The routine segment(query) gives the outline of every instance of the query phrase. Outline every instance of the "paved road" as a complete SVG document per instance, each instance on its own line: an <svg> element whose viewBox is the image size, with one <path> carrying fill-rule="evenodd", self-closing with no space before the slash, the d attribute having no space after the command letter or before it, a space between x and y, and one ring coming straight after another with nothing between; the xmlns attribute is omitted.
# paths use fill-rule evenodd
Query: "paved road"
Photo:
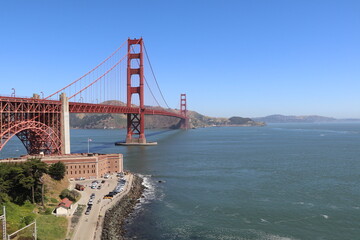
<svg viewBox="0 0 360 240"><path fill-rule="evenodd" d="M93 206L91 211L89 215L85 215L84 212L80 219L78 224L71 239L74 240L89 240L94 239L94 235L97 228L98 218L99 220L100 209L103 216L105 211L114 204L116 200L122 197L129 187L132 181L132 175L125 175L126 183L124 189L121 194L117 194L115 199L102 199L104 195L108 194L111 191L116 187L118 178L114 174L108 179L106 179L100 190L96 189L92 189L89 187L94 179L74 182L79 183L87 186L82 193L82 197L79 201L79 204L87 205L90 198L91 193L95 193L95 197Z"/></svg>

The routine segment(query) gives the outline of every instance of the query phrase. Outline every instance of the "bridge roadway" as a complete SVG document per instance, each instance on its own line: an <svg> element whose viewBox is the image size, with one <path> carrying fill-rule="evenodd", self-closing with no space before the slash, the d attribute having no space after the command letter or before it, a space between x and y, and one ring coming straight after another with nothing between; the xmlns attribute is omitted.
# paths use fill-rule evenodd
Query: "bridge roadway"
<svg viewBox="0 0 360 240"><path fill-rule="evenodd" d="M8 97L0 96L0 113L43 113L48 112L52 113L56 112L60 112L61 101L30 98L26 98ZM69 113L108 113L121 114L119 113L130 114L128 113L136 114L141 112L141 109L138 107L132 107L111 105L101 104L95 104L75 102L69 102ZM143 111L145 115L155 115L170 116L179 118L184 119L184 116L179 113L153 108L145 108Z"/></svg>

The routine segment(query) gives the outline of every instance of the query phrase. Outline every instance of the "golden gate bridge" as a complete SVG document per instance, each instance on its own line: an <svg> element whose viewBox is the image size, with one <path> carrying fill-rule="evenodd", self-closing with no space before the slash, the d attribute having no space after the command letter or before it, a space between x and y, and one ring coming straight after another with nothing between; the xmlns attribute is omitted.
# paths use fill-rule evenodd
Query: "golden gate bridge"
<svg viewBox="0 0 360 240"><path fill-rule="evenodd" d="M70 154L70 132L69 113L121 113L127 115L127 132L125 144L130 145L147 145L145 134L145 115L161 115L179 118L181 128L188 129L186 94L180 94L180 110L171 110L162 93L153 70L143 39L139 38L127 40L107 58L94 68L76 80L50 95L46 97L35 94L30 98L16 97L15 92L9 97L0 95L0 152L12 137L18 137L24 145L29 154ZM159 93L167 108L161 107L145 75L145 59L149 65L150 72L155 81ZM156 108L145 104L145 92L153 97ZM126 94L126 103L124 104L120 101ZM113 100L118 100L115 105Z"/></svg>

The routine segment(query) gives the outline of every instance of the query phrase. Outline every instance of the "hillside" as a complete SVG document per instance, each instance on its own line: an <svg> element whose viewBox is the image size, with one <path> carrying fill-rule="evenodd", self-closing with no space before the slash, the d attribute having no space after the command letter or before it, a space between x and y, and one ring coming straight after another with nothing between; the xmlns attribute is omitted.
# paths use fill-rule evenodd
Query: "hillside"
<svg viewBox="0 0 360 240"><path fill-rule="evenodd" d="M70 124L72 128L89 129L104 129L108 128L112 129L117 128L126 128L127 123L125 114L70 114ZM256 122L249 118L233 117L229 119L227 118L221 118L209 117L198 113L194 111L188 111L188 115L190 119L189 123L191 128L205 127L216 126L262 126L265 124L263 123ZM180 123L180 119L175 118L166 116L148 115L145 119L145 128L149 129L154 128L178 128ZM117 101L108 101L103 104L120 105L124 105L124 103ZM165 109L168 111L178 111L175 109ZM159 107L154 107L155 109L159 109Z"/></svg>
<svg viewBox="0 0 360 240"><path fill-rule="evenodd" d="M254 120L269 123L289 123L293 122L304 123L325 122L332 122L337 121L337 119L328 117L319 116L315 115L301 116L288 116L276 114L277 115L272 115L264 117L254 118Z"/></svg>

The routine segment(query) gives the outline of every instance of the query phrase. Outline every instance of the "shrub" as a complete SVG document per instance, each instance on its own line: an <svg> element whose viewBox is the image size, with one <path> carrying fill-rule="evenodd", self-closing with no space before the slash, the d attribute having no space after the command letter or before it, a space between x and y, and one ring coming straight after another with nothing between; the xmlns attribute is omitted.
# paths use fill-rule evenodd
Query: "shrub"
<svg viewBox="0 0 360 240"><path fill-rule="evenodd" d="M25 216L23 219L23 223L26 225L28 225L33 222L34 222L35 219L34 216L28 215L29 216Z"/></svg>
<svg viewBox="0 0 360 240"><path fill-rule="evenodd" d="M50 215L52 213L53 209L51 208L46 208L45 213L45 215Z"/></svg>
<svg viewBox="0 0 360 240"><path fill-rule="evenodd" d="M81 195L75 190L69 191L71 190L65 189L61 192L60 197L61 199L66 198L67 198L71 201L75 202L76 201L80 198Z"/></svg>

